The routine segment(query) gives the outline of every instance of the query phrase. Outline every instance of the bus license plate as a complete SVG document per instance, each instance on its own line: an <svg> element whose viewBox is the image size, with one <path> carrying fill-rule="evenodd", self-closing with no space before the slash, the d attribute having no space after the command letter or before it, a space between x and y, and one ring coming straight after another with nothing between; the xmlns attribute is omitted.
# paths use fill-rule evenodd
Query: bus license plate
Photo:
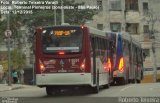
<svg viewBox="0 0 160 103"><path fill-rule="evenodd" d="M67 70L58 70L58 72L67 72Z"/></svg>

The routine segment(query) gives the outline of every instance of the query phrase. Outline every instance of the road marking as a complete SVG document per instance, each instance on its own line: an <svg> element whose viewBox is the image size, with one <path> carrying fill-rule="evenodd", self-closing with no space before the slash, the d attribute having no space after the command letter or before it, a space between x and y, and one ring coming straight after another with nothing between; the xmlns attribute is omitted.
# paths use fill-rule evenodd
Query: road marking
<svg viewBox="0 0 160 103"><path fill-rule="evenodd" d="M127 87L126 87L120 90L120 92L124 91L129 88L133 86L129 86Z"/></svg>

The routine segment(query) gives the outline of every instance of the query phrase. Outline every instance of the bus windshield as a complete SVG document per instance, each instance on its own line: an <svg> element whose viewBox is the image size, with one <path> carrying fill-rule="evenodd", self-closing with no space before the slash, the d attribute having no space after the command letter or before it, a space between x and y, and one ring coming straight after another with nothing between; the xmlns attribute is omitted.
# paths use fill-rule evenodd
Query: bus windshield
<svg viewBox="0 0 160 103"><path fill-rule="evenodd" d="M81 52L82 48L82 40L83 34L80 27L54 27L50 28L44 28L42 34L42 38L43 52L48 53L52 53L60 51L69 52Z"/></svg>

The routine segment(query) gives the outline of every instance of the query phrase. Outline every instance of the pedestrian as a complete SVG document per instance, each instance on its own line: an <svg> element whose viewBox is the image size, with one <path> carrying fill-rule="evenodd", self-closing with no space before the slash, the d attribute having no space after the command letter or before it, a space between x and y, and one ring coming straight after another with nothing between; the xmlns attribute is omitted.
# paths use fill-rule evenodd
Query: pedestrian
<svg viewBox="0 0 160 103"><path fill-rule="evenodd" d="M14 84L18 82L18 74L16 70L13 70L12 73L13 82Z"/></svg>

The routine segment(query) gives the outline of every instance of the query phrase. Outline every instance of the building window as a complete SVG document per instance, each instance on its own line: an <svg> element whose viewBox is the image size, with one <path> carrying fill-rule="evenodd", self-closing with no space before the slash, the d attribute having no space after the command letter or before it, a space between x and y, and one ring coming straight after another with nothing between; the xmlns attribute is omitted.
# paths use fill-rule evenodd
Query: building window
<svg viewBox="0 0 160 103"><path fill-rule="evenodd" d="M99 10L103 10L102 0L97 0L97 6L99 6Z"/></svg>
<svg viewBox="0 0 160 103"><path fill-rule="evenodd" d="M126 26L126 32L128 32L132 34L138 34L139 32L138 33L139 28L138 30L139 26L139 24L137 23L127 23Z"/></svg>
<svg viewBox="0 0 160 103"><path fill-rule="evenodd" d="M121 10L121 1L119 0L113 0L115 1L110 1L110 10Z"/></svg>
<svg viewBox="0 0 160 103"><path fill-rule="evenodd" d="M111 31L116 32L120 32L121 30L121 23L110 23L110 27Z"/></svg>
<svg viewBox="0 0 160 103"><path fill-rule="evenodd" d="M148 10L148 4L149 3L145 2L143 4L143 10Z"/></svg>
<svg viewBox="0 0 160 103"><path fill-rule="evenodd" d="M102 30L103 30L103 24L97 24L97 29Z"/></svg>
<svg viewBox="0 0 160 103"><path fill-rule="evenodd" d="M143 53L145 57L150 57L150 49L143 49Z"/></svg>
<svg viewBox="0 0 160 103"><path fill-rule="evenodd" d="M144 33L149 33L149 25L144 25L143 27Z"/></svg>
<svg viewBox="0 0 160 103"><path fill-rule="evenodd" d="M149 3L145 2L143 4L143 14L146 15L147 15L148 11L148 4Z"/></svg>
<svg viewBox="0 0 160 103"><path fill-rule="evenodd" d="M125 0L125 6L126 10L131 10L138 11L138 0Z"/></svg>

